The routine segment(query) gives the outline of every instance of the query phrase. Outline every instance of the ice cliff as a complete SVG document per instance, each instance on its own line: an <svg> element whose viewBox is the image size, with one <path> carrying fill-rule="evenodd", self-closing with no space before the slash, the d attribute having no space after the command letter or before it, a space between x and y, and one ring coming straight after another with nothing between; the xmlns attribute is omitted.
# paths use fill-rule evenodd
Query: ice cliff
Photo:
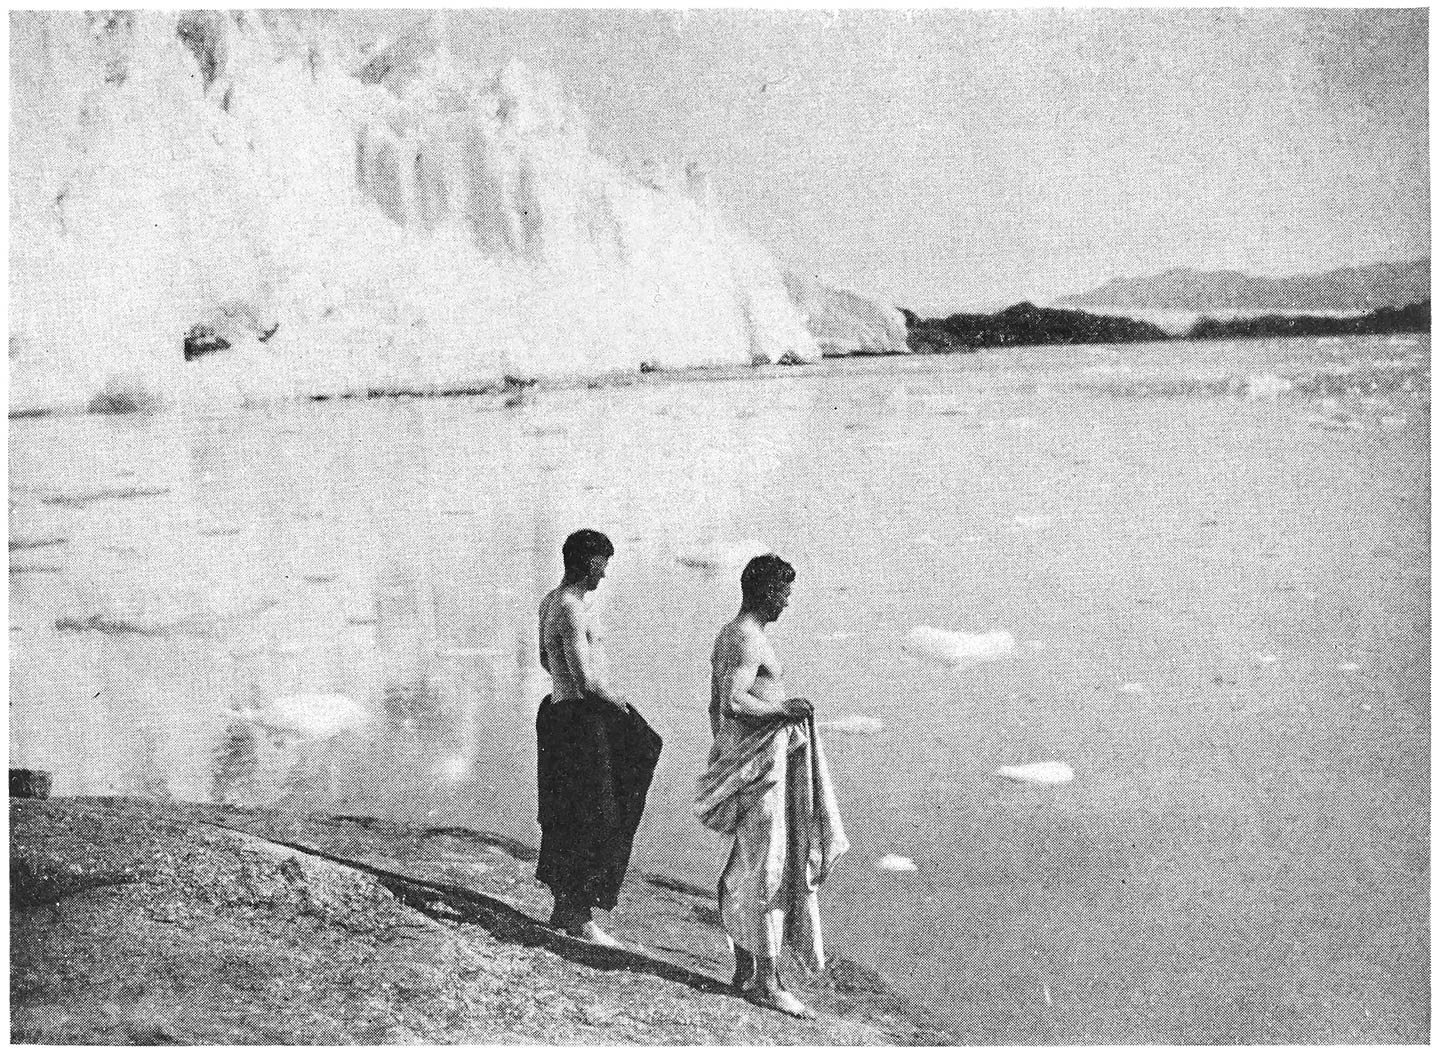
<svg viewBox="0 0 1440 1054"><path fill-rule="evenodd" d="M812 277L791 272L785 275L786 286L793 301L806 318L808 327L825 355L873 354L907 353L907 322L899 308L881 304L851 292L831 287Z"/></svg>
<svg viewBox="0 0 1440 1054"><path fill-rule="evenodd" d="M509 375L563 377L637 368L816 358L820 352L770 255L711 208L703 173L660 166L629 172L590 149L584 121L550 78L514 63L489 76L465 68L450 56L442 20L429 19L382 51L363 55L320 13L171 12L10 14L10 412L87 403L103 391L122 402L400 391L463 391ZM230 348L191 364L180 353L187 332L211 332Z"/></svg>

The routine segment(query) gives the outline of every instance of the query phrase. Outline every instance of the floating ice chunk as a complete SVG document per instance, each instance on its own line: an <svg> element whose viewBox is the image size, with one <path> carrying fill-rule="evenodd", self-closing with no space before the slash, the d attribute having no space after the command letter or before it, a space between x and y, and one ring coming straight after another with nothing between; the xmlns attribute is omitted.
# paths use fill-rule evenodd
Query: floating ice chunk
<svg viewBox="0 0 1440 1054"><path fill-rule="evenodd" d="M439 761L435 768L435 774L443 779L454 782L463 779L470 771L470 763L464 756L456 755Z"/></svg>
<svg viewBox="0 0 1440 1054"><path fill-rule="evenodd" d="M746 539L729 545L722 543L678 553L675 558L680 565L713 572L741 569L751 558L770 552L769 547L755 539Z"/></svg>
<svg viewBox="0 0 1440 1054"><path fill-rule="evenodd" d="M1140 683L1131 682L1123 684L1119 690L1122 692L1133 694L1139 694L1146 691L1145 686Z"/></svg>
<svg viewBox="0 0 1440 1054"><path fill-rule="evenodd" d="M153 609L131 604L84 613L70 612L61 614L54 622L54 628L61 631L96 632L112 636L136 635L156 637L181 634L205 635L213 632L213 628L203 620L191 614L163 609Z"/></svg>
<svg viewBox="0 0 1440 1054"><path fill-rule="evenodd" d="M1314 427L1332 431L1364 431L1365 425L1361 422L1342 415L1332 418L1327 418L1315 416L1310 417L1308 423Z"/></svg>
<svg viewBox="0 0 1440 1054"><path fill-rule="evenodd" d="M1039 785L1056 785L1070 782L1075 777L1072 768L1064 762L1048 761L1015 766L1003 766L996 770L998 775L1015 781Z"/></svg>
<svg viewBox="0 0 1440 1054"><path fill-rule="evenodd" d="M909 858L893 854L887 853L876 861L876 869L892 872L918 872L918 866Z"/></svg>
<svg viewBox="0 0 1440 1054"><path fill-rule="evenodd" d="M837 631L829 635L829 639L840 641L851 639L857 635L853 632L847 631Z"/></svg>
<svg viewBox="0 0 1440 1054"><path fill-rule="evenodd" d="M1339 665L1338 669L1347 672L1353 672L1357 671L1361 668L1358 664L1351 662L1347 662Z"/></svg>
<svg viewBox="0 0 1440 1054"><path fill-rule="evenodd" d="M277 698L259 707L246 707L236 710L238 717L265 728L317 739L329 738L342 732L366 727L374 722L374 716L366 707L344 695L320 693L301 693Z"/></svg>
<svg viewBox="0 0 1440 1054"><path fill-rule="evenodd" d="M917 537L914 541L918 544L929 545L937 545L940 543L931 535L926 533Z"/></svg>
<svg viewBox="0 0 1440 1054"><path fill-rule="evenodd" d="M956 667L964 667L1005 657L1015 651L1015 639L1009 631L1001 630L980 634L972 634L919 626L911 631L904 647L909 653Z"/></svg>
<svg viewBox="0 0 1440 1054"><path fill-rule="evenodd" d="M849 715L836 719L822 722L820 727L839 733L854 735L870 735L884 731L886 727L882 720L864 715Z"/></svg>
<svg viewBox="0 0 1440 1054"><path fill-rule="evenodd" d="M1055 518L1053 514L1045 514L1021 515L1017 514L1014 518L1014 525L1021 527L1039 527L1046 526L1053 522Z"/></svg>
<svg viewBox="0 0 1440 1054"><path fill-rule="evenodd" d="M66 537L58 535L53 536L45 535L29 536L17 535L11 537L8 542L9 551L25 550L54 547L66 544L70 540Z"/></svg>
<svg viewBox="0 0 1440 1054"><path fill-rule="evenodd" d="M1278 661L1277 657L1271 654L1253 653L1253 657L1255 661L1261 664L1272 664Z"/></svg>
<svg viewBox="0 0 1440 1054"><path fill-rule="evenodd" d="M1293 382L1271 373L1260 373L1246 378L1246 393L1248 398L1252 400L1267 399L1275 399L1280 395L1293 389Z"/></svg>
<svg viewBox="0 0 1440 1054"><path fill-rule="evenodd" d="M170 487L121 487L103 488L74 492L54 492L42 494L39 499L43 505L62 506L78 508L94 502L101 501L157 497L170 493Z"/></svg>
<svg viewBox="0 0 1440 1054"><path fill-rule="evenodd" d="M923 399L923 404L927 410L933 413L944 415L956 415L967 411L967 398L959 393L928 393Z"/></svg>
<svg viewBox="0 0 1440 1054"><path fill-rule="evenodd" d="M1044 650L1046 646L1045 642L1038 640L1030 640L1025 642L1027 647L1037 651Z"/></svg>

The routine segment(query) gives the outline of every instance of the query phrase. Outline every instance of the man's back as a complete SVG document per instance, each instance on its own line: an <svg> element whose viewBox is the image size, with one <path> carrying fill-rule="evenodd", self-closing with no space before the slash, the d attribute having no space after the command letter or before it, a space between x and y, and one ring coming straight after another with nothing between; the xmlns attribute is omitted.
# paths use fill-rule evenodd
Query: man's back
<svg viewBox="0 0 1440 1054"><path fill-rule="evenodd" d="M539 643L542 666L551 674L555 699L579 699L586 694L586 677L575 666L577 660L583 664L591 679L603 680L604 658L599 629L587 603L562 584L544 597L539 608Z"/></svg>

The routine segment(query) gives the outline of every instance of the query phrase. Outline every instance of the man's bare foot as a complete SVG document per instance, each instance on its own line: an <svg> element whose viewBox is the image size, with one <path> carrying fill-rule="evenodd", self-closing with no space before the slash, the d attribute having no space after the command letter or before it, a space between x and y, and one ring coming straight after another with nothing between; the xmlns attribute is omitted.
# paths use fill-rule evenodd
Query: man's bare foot
<svg viewBox="0 0 1440 1054"><path fill-rule="evenodd" d="M797 1018L809 1020L815 1019L816 1014L792 994L782 988L758 985L745 989L745 998L756 1005L781 1012Z"/></svg>
<svg viewBox="0 0 1440 1054"><path fill-rule="evenodd" d="M601 947L621 949L626 947L621 941L604 931L593 921L588 921L578 926L565 928L565 932L573 937Z"/></svg>

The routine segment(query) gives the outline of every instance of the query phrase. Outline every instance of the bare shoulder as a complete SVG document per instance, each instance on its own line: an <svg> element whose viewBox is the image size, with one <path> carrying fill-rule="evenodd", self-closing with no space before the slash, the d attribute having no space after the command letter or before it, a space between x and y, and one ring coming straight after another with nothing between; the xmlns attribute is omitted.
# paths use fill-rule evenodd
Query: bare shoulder
<svg viewBox="0 0 1440 1054"><path fill-rule="evenodd" d="M717 637L711 660L718 666L722 665L733 667L756 664L764 655L768 646L765 636L753 626L737 618L725 624L721 629Z"/></svg>
<svg viewBox="0 0 1440 1054"><path fill-rule="evenodd" d="M539 617L542 626L551 626L558 629L584 624L585 606L562 587L553 590L544 597L539 608Z"/></svg>

